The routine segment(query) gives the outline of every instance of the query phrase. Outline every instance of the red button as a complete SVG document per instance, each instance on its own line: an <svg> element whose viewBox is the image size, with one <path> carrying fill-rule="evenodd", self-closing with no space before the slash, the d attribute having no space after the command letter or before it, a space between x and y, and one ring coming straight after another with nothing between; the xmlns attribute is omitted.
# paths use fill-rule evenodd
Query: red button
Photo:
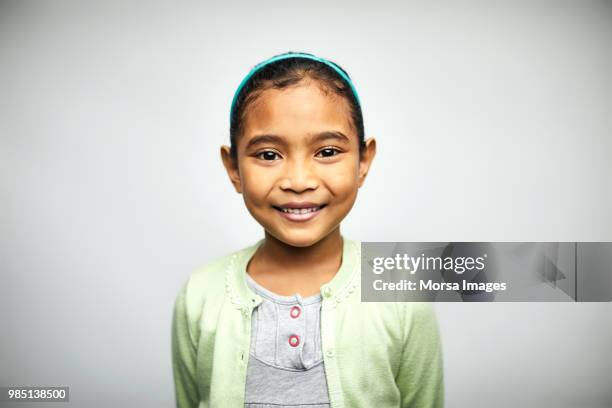
<svg viewBox="0 0 612 408"><path fill-rule="evenodd" d="M290 346L295 347L296 347L299 345L300 341L299 337L296 335L291 335L289 338L289 342Z"/></svg>
<svg viewBox="0 0 612 408"><path fill-rule="evenodd" d="M290 315L292 318L296 318L300 316L301 312L301 309L297 306L293 306L290 310Z"/></svg>

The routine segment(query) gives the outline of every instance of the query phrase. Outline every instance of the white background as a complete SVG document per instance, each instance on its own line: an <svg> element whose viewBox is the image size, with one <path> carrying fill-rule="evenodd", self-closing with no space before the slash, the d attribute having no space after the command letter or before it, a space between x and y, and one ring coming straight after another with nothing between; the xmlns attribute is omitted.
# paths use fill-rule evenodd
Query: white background
<svg viewBox="0 0 612 408"><path fill-rule="evenodd" d="M230 184L219 159L219 145L228 142L228 114L234 90L253 64L286 50L310 52L337 62L351 74L363 103L366 135L378 138L378 153L367 181L341 230L349 238L367 241L612 241L612 82L612 3L603 1L435 2L316 2L278 1L238 2L6 1L0 2L0 320L0 385L70 385L72 407L136 406L165 407L174 405L170 352L170 328L173 300L192 270L215 258L253 243L264 234ZM436 304L444 343L446 407L608 407L612 405L612 303Z"/></svg>

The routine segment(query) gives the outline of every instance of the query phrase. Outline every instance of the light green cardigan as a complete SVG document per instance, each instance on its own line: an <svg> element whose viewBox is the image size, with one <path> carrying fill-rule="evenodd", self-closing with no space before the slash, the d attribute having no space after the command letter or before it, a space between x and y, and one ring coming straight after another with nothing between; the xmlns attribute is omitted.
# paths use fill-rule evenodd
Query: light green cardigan
<svg viewBox="0 0 612 408"><path fill-rule="evenodd" d="M443 367L441 345L436 318L431 303L375 302L361 302L360 285L361 246L359 242L343 238L343 257L340 269L331 281L322 286L321 333L325 373L327 381L331 408L443 407ZM193 272L175 301L172 329L172 358L176 400L178 408L195 407L243 408L251 331L251 316L253 308L263 300L247 286L244 278L246 265L263 239L255 244L215 260Z"/></svg>

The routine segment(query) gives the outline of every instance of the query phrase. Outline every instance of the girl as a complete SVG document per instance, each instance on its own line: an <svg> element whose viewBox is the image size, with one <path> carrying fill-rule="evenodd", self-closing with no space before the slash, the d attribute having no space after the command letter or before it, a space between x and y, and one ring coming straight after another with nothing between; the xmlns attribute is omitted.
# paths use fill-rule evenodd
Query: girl
<svg viewBox="0 0 612 408"><path fill-rule="evenodd" d="M311 54L290 52L273 57L255 66L237 88L230 111L230 146L221 146L221 158L235 190L242 195L248 211L264 229L264 237L253 245L213 261L193 273L180 292L175 303L172 332L173 369L177 407L283 407L334 408L441 407L443 403L443 377L441 347L435 315L429 303L366 303L360 301L360 243L342 236L339 225L351 209L376 153L375 139L365 139L360 101L349 75L336 64Z"/></svg>

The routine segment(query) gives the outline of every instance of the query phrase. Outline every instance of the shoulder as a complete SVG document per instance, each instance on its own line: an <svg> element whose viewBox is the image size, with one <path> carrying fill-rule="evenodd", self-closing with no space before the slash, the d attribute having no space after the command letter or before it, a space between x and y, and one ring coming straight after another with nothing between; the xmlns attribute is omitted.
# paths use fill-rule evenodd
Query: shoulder
<svg viewBox="0 0 612 408"><path fill-rule="evenodd" d="M207 294L216 293L223 288L224 277L227 270L231 266L233 258L241 251L236 251L231 253L218 257L199 267L192 271L185 285L185 294L187 298L200 297L205 297Z"/></svg>
<svg viewBox="0 0 612 408"><path fill-rule="evenodd" d="M177 297L177 303L182 302L186 308L195 311L201 308L206 300L212 297L225 296L225 282L226 276L230 268L234 267L238 258L247 251L250 247L246 247L218 257L199 267L194 270L183 285Z"/></svg>
<svg viewBox="0 0 612 408"><path fill-rule="evenodd" d="M390 332L394 332L397 336L403 338L405 342L407 339L422 336L435 336L437 332L437 318L433 304L429 302L360 302L361 307L358 313L362 316L368 316L372 319L384 324Z"/></svg>
<svg viewBox="0 0 612 408"><path fill-rule="evenodd" d="M348 245L348 246L353 248L357 251L360 256L361 254L361 247L362 241L357 239L352 239L348 237L344 237L344 239Z"/></svg>
<svg viewBox="0 0 612 408"><path fill-rule="evenodd" d="M404 334L408 340L417 341L420 339L427 342L435 342L439 341L439 331L437 318L434 306L431 302L401 302L400 304Z"/></svg>

